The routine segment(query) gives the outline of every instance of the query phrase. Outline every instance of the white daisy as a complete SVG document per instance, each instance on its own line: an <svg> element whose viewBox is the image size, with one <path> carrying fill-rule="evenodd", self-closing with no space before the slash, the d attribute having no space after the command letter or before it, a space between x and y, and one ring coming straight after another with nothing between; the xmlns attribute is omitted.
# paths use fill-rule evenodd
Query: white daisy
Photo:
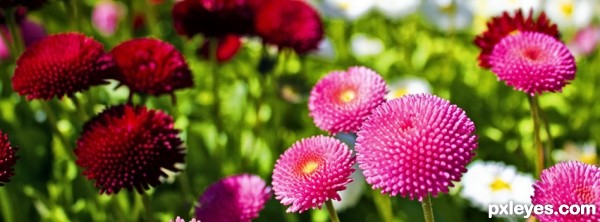
<svg viewBox="0 0 600 222"><path fill-rule="evenodd" d="M346 189L337 193L341 196L341 201L333 200L333 204L334 208L338 211L342 211L349 208L355 206L359 202L361 197L362 197L364 184L365 183L365 179L362 173L357 164L352 167L356 170L350 175L353 181L346 185Z"/></svg>
<svg viewBox="0 0 600 222"><path fill-rule="evenodd" d="M356 34L351 37L351 49L353 54L357 57L363 57L377 55L383 52L384 46L383 42L379 38L369 37L363 34Z"/></svg>
<svg viewBox="0 0 600 222"><path fill-rule="evenodd" d="M390 19L397 19L402 18L411 14L415 12L418 8L422 0L375 0L375 8L385 16Z"/></svg>
<svg viewBox="0 0 600 222"><path fill-rule="evenodd" d="M333 17L342 17L349 20L354 20L360 17L368 12L373 8L374 4L374 0L324 0L322 10L326 15Z"/></svg>
<svg viewBox="0 0 600 222"><path fill-rule="evenodd" d="M509 201L513 201L514 204L530 204L530 198L534 190L532 186L534 182L534 178L530 174L519 173L514 166L508 166L499 162L493 162L475 161L468 166L468 170L463 176L461 180L462 188L460 195L464 198L469 200L474 206L484 211L488 211L488 205L493 204L508 204Z"/></svg>
<svg viewBox="0 0 600 222"><path fill-rule="evenodd" d="M473 14L468 4L465 0L426 0L423 6L423 10L425 17L439 29L443 31L462 30L470 27L473 18Z"/></svg>
<svg viewBox="0 0 600 222"><path fill-rule="evenodd" d="M507 0L503 1L493 0L489 0L487 5L489 16L496 16L500 15L505 11L511 13L519 9L520 9L527 14L532 10L537 13L541 8L542 4L542 0Z"/></svg>
<svg viewBox="0 0 600 222"><path fill-rule="evenodd" d="M593 6L594 8L593 0L547 0L545 6L545 10L551 20L557 24L560 29L565 29L573 27L580 28L586 26L591 22L593 15Z"/></svg>
<svg viewBox="0 0 600 222"><path fill-rule="evenodd" d="M429 94L431 93L431 87L429 83L425 80L420 78L408 77L410 78L401 78L394 81L389 85L390 91L387 93L386 98L388 100L401 97L405 95L426 93Z"/></svg>
<svg viewBox="0 0 600 222"><path fill-rule="evenodd" d="M552 155L554 159L558 162L575 161L580 161L585 163L594 165L599 163L598 161L595 142L591 141L590 142L577 144L572 142L568 142L564 145L563 149L553 151Z"/></svg>
<svg viewBox="0 0 600 222"><path fill-rule="evenodd" d="M327 38L323 38L319 44L317 50L313 51L312 54L317 57L322 58L326 60L334 60L336 55L335 52L334 47L330 40Z"/></svg>

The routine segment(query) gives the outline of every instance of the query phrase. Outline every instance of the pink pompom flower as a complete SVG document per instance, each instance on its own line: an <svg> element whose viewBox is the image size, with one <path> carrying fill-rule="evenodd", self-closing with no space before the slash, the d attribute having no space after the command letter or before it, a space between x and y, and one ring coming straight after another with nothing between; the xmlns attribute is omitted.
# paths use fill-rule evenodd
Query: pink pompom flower
<svg viewBox="0 0 600 222"><path fill-rule="evenodd" d="M534 205L552 205L554 210L558 211L560 205L595 205L597 209L600 205L600 168L580 162L562 162L542 171L540 179L534 183L534 193L531 198ZM557 221L568 222L591 221L600 221L600 211L595 214L546 214L534 215L541 221Z"/></svg>
<svg viewBox="0 0 600 222"><path fill-rule="evenodd" d="M421 201L429 194L435 197L440 192L447 193L449 188L453 186L452 181L459 181L463 173L467 171L466 166L475 155L474 151L477 147L477 138L474 123L469 119L464 111L448 101L432 95L422 94L406 96L388 101L376 108L358 133L355 148L357 152L357 161L365 176L367 182L375 189L381 188L383 193L387 193L393 196L399 195Z"/></svg>
<svg viewBox="0 0 600 222"><path fill-rule="evenodd" d="M273 190L275 191L276 199L280 200L283 205L291 205L286 212L302 212L314 208L320 208L327 201L331 199L337 200L341 199L338 192L346 189L346 185L352 181L350 176L354 170L352 167L355 161L348 146L334 138L325 136L314 136L309 138L303 139L295 143L283 154L279 158L275 166L273 174Z"/></svg>
<svg viewBox="0 0 600 222"><path fill-rule="evenodd" d="M265 181L258 176L249 174L241 174L225 178L209 186L204 192L199 201L199 207L196 208L195 217L201 221L222 222L249 222L259 216L259 212L263 209L266 203L271 197L271 188L267 186Z"/></svg>
<svg viewBox="0 0 600 222"><path fill-rule="evenodd" d="M540 94L544 92L560 92L569 82L575 78L576 66L575 59L565 44L551 36L542 33L530 32L522 32L504 38L495 46L489 58L491 69L500 79L513 88L531 95Z"/></svg>
<svg viewBox="0 0 600 222"><path fill-rule="evenodd" d="M125 7L122 3L109 0L103 0L96 3L93 10L91 19L93 27L101 34L105 36L112 36L116 31L118 27L120 21L125 17L126 13Z"/></svg>
<svg viewBox="0 0 600 222"><path fill-rule="evenodd" d="M374 71L365 67L351 67L346 71L335 71L331 72L321 79L313 88L309 98L308 105L310 114L316 126L333 134L341 132L354 132L358 131L364 121L371 113L373 109L385 101L385 96L387 92L387 87L385 82L381 76Z"/></svg>

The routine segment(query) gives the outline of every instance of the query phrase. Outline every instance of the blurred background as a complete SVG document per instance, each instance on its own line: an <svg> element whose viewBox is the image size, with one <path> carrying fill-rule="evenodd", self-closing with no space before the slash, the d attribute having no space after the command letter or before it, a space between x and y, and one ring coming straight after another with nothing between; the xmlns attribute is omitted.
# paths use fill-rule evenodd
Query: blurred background
<svg viewBox="0 0 600 222"><path fill-rule="evenodd" d="M474 37L485 30L485 22L505 11L532 9L537 14L544 10L553 23L557 23L563 39L577 59L578 68L575 80L560 93L540 95L540 104L546 115L552 137L553 160L583 160L597 165L596 145L600 140L600 105L596 97L600 83L600 58L596 47L600 39L600 4L593 0L328 0L309 2L320 15L326 33L317 50L302 54L263 45L258 38L242 38L239 50L232 58L213 65L199 52L205 40L201 35L190 38L180 36L174 31L171 12L175 0L82 1L51 0L34 9L23 9L18 20L23 40L27 45L50 34L72 31L81 32L103 43L107 51L129 38L148 36L159 38L172 44L184 54L194 76L195 87L176 91L176 103L168 96L135 96L136 103L163 110L173 116L187 148L185 171L168 178L151 192L155 220L168 221L178 215L191 219L195 201L207 186L225 176L246 172L259 175L270 184L274 161L294 142L302 138L325 133L316 127L308 115L307 98L311 88L323 76L333 70L343 70L356 65L366 66L380 73L391 87L390 97L423 92L438 95L461 107L476 124L479 143L476 159L503 162L525 173L534 173L533 127L526 94L513 90L497 80L493 73L479 68L477 60L479 50L473 43ZM84 109L77 110L71 100L27 101L12 90L10 81L15 65L10 46L3 41L0 46L0 127L18 148L19 159L11 182L0 188L0 221L142 221L143 213L141 201L132 192L120 192L117 196L99 195L93 184L81 175L82 169L69 160L66 150L72 150L85 122L107 106L126 103L129 90L113 83L76 94ZM397 197L389 198L371 190L363 179L358 178L350 195L357 197L355 203L346 203L338 210L341 221L384 221L386 203L391 204L394 221L422 221L422 210L419 202ZM487 214L461 195L461 184L457 183L454 190L433 200L436 221L488 221ZM285 214L286 208L273 198L268 203L256 221L329 221L326 211L314 210L300 214ZM352 134L340 138L352 145ZM496 221L519 221L514 218L501 218ZM3 24L0 31L9 34L9 29Z"/></svg>

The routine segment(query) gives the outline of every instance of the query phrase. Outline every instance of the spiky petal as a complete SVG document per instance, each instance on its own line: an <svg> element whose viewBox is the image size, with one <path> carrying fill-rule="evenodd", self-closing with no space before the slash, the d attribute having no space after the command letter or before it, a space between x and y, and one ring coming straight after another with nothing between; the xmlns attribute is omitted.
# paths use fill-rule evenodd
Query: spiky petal
<svg viewBox="0 0 600 222"><path fill-rule="evenodd" d="M5 183L10 182L10 178L14 175L13 168L18 158L15 154L17 150L17 147L12 147L9 140L7 135L0 131L0 186L3 186Z"/></svg>

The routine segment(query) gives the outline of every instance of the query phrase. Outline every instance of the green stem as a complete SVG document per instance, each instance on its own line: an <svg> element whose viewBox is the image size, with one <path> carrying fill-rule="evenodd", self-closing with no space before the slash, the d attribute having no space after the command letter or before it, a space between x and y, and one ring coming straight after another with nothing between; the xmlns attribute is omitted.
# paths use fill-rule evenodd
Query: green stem
<svg viewBox="0 0 600 222"><path fill-rule="evenodd" d="M146 24L147 27L150 32L150 34L159 38L160 38L161 32L159 24L156 17L156 12L155 8L151 5L150 1L144 0L146 1L141 1L143 5L145 14Z"/></svg>
<svg viewBox="0 0 600 222"><path fill-rule="evenodd" d="M392 209L391 200L388 196L381 195L380 191L378 190L372 190L373 199L376 205L378 211L380 215L384 222L393 222L393 218L394 218Z"/></svg>
<svg viewBox="0 0 600 222"><path fill-rule="evenodd" d="M534 125L534 136L537 153L536 170L537 175L540 175L542 170L544 169L545 163L545 153L544 148L541 141L540 130L540 124L539 111L538 113L539 107L537 101L536 95L532 96L529 96L528 99L529 99L531 112Z"/></svg>
<svg viewBox="0 0 600 222"><path fill-rule="evenodd" d="M330 199L326 201L326 207L328 212L330 216L331 221L334 222L338 222L340 221L337 214L335 209L332 203L332 200Z"/></svg>
<svg viewBox="0 0 600 222"><path fill-rule="evenodd" d="M80 26L81 28L79 14L80 12L77 10L79 9L78 2L81 0L71 0L66 3L67 5L68 3L67 9L68 7L68 14L69 12L72 16L71 27L74 31L80 31Z"/></svg>
<svg viewBox="0 0 600 222"><path fill-rule="evenodd" d="M9 195L9 194L4 186L3 188L0 188L0 208L2 215L3 221L10 222L14 221L13 211L12 206L13 203L11 203Z"/></svg>
<svg viewBox="0 0 600 222"><path fill-rule="evenodd" d="M150 196L145 193L141 193L143 194L140 194L145 211L146 219L147 222L153 222L153 210L151 205Z"/></svg>
<svg viewBox="0 0 600 222"><path fill-rule="evenodd" d="M15 61L16 61L23 51L24 47L23 38L22 40L21 33L19 27L19 25L16 20L15 15L16 11L16 7L13 7L8 10L7 11L6 15L6 20L12 40L12 49L15 51L11 51L11 55L12 54Z"/></svg>
<svg viewBox="0 0 600 222"><path fill-rule="evenodd" d="M74 95L73 94L70 98L74 105L77 113L78 113L81 123L85 123L87 119L87 112L80 102L78 98Z"/></svg>
<svg viewBox="0 0 600 222"><path fill-rule="evenodd" d="M537 107L536 107L539 114L539 116L542 121L546 135L547 135L546 142L545 156L546 161L545 163L545 167L551 166L552 165L552 161L550 153L551 149L552 151L553 144L553 140L548 119L545 113L539 104L539 102L538 97L535 97Z"/></svg>
<svg viewBox="0 0 600 222"><path fill-rule="evenodd" d="M429 194L423 199L422 204L422 206L424 214L425 222L434 222L433 208L432 207L431 198Z"/></svg>
<svg viewBox="0 0 600 222"><path fill-rule="evenodd" d="M57 123L58 123L57 118L57 117L53 111L53 110L47 102L42 101L41 103L43 108L46 113L47 119L49 123L51 126L50 127L54 132L59 139L63 146L60 146L63 148L62 152L66 153L67 157L67 160L72 161L76 159L72 150L69 149L70 145L66 137L62 134L58 128ZM61 156L58 152L57 155Z"/></svg>

